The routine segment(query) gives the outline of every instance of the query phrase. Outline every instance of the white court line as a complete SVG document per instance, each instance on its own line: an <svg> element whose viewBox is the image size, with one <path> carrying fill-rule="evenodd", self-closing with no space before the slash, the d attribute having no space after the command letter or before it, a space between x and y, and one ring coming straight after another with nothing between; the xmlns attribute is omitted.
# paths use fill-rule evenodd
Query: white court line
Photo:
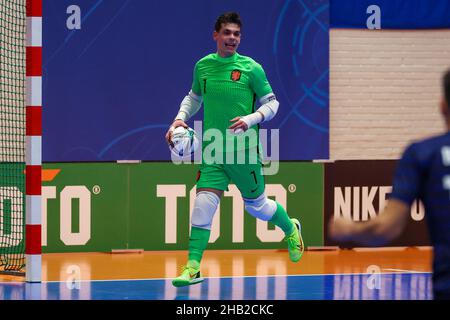
<svg viewBox="0 0 450 320"><path fill-rule="evenodd" d="M354 275L373 275L373 273L329 273L327 274L301 274L279 275L267 275L241 276L205 277L203 278L208 279L247 278L251 278L274 277L299 277L322 276L331 276ZM146 281L161 280L163 281L173 279L171 278L145 278L137 279L110 279L80 280L74 280L77 282L97 282L130 281ZM425 274L431 274L432 272L417 271L411 270L393 269L385 268L381 270L391 271L393 272L384 272L380 274L395 274L402 273ZM9 283L14 284L22 284L26 282L7 281L5 282L0 281L0 284L5 284ZM43 281L40 283L57 283L68 282L66 281L55 280L51 281ZM73 282L74 278L70 281Z"/></svg>
<svg viewBox="0 0 450 320"><path fill-rule="evenodd" d="M402 273L430 273L432 272L427 272L412 270L396 269L385 268L381 270L383 270L392 271Z"/></svg>
<svg viewBox="0 0 450 320"><path fill-rule="evenodd" d="M267 275L245 276L235 276L213 277L204 277L206 281L206 279L210 279L247 278L277 277L299 277L322 276L331 276L354 275L373 275L373 273L333 273L331 274L313 274L279 275ZM145 278L141 279L106 279L102 280L98 279L94 280L75 280L78 282L96 282L129 281L149 281L158 280L163 281L170 280L173 278ZM431 274L431 272L409 271L400 271L400 269L381 269L384 270L397 270L394 272L384 272L380 274L391 274L406 273L427 274ZM42 281L42 283L61 283L67 281ZM72 278L72 283L74 280Z"/></svg>

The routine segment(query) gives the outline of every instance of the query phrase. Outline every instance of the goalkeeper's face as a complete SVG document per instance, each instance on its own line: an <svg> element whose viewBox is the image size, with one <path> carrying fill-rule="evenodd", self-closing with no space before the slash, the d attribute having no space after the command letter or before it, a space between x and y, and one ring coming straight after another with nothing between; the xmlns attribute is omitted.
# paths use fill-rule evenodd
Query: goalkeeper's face
<svg viewBox="0 0 450 320"><path fill-rule="evenodd" d="M217 50L220 56L227 57L233 55L236 51L240 43L241 37L240 27L236 24L232 23L228 23L226 24L222 24L221 28L218 32L214 30L213 37L217 44Z"/></svg>

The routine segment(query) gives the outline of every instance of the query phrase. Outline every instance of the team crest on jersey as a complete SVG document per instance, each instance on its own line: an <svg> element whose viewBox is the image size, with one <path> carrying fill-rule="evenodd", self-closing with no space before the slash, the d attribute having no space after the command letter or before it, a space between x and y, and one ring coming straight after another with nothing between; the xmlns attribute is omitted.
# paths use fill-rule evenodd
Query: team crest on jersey
<svg viewBox="0 0 450 320"><path fill-rule="evenodd" d="M235 81L239 81L241 76L241 71L237 70L233 70L231 73L231 80Z"/></svg>

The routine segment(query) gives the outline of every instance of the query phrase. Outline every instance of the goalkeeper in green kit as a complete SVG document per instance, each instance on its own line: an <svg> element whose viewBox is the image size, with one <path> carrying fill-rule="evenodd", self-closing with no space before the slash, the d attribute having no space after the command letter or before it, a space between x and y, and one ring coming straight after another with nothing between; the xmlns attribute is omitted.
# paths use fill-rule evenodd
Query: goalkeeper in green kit
<svg viewBox="0 0 450 320"><path fill-rule="evenodd" d="M231 180L241 192L247 212L259 219L273 223L284 231L288 245L289 256L292 262L299 262L304 250L304 244L301 235L301 226L297 219L290 219L283 206L265 196L265 186L258 142L253 142L258 139L240 140L245 142L235 146L236 137L250 133L258 137L259 123L271 120L276 115L279 104L260 64L248 57L240 55L236 52L241 40L241 21L238 13L230 12L219 16L216 22L213 37L217 44L217 52L206 56L198 61L195 66L192 87L188 95L183 99L178 114L166 135L166 140L170 143L173 130L178 126L188 127L186 123L200 108L203 102L204 108L202 155L202 163L197 176L197 192L191 219L191 232L189 240L189 251L187 264L183 268L181 275L172 281L174 286L179 287L199 283L203 281L200 271L201 260L209 240L212 221L224 190L228 188ZM217 147L217 141L207 141L208 132L219 133L224 138L219 148L212 148L214 142ZM260 101L261 106L255 111L255 101ZM252 154L258 155L253 158Z"/></svg>

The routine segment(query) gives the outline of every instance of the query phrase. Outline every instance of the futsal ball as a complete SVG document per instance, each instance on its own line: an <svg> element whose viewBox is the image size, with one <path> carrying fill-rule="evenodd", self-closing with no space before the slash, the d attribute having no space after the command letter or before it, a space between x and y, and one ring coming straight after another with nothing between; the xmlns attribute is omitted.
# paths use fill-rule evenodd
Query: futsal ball
<svg viewBox="0 0 450 320"><path fill-rule="evenodd" d="M196 150L198 148L199 142L196 132L190 127L186 128L180 126L173 130L172 135L172 144L170 145L170 149L173 154L179 157L183 157L185 156L192 155Z"/></svg>

